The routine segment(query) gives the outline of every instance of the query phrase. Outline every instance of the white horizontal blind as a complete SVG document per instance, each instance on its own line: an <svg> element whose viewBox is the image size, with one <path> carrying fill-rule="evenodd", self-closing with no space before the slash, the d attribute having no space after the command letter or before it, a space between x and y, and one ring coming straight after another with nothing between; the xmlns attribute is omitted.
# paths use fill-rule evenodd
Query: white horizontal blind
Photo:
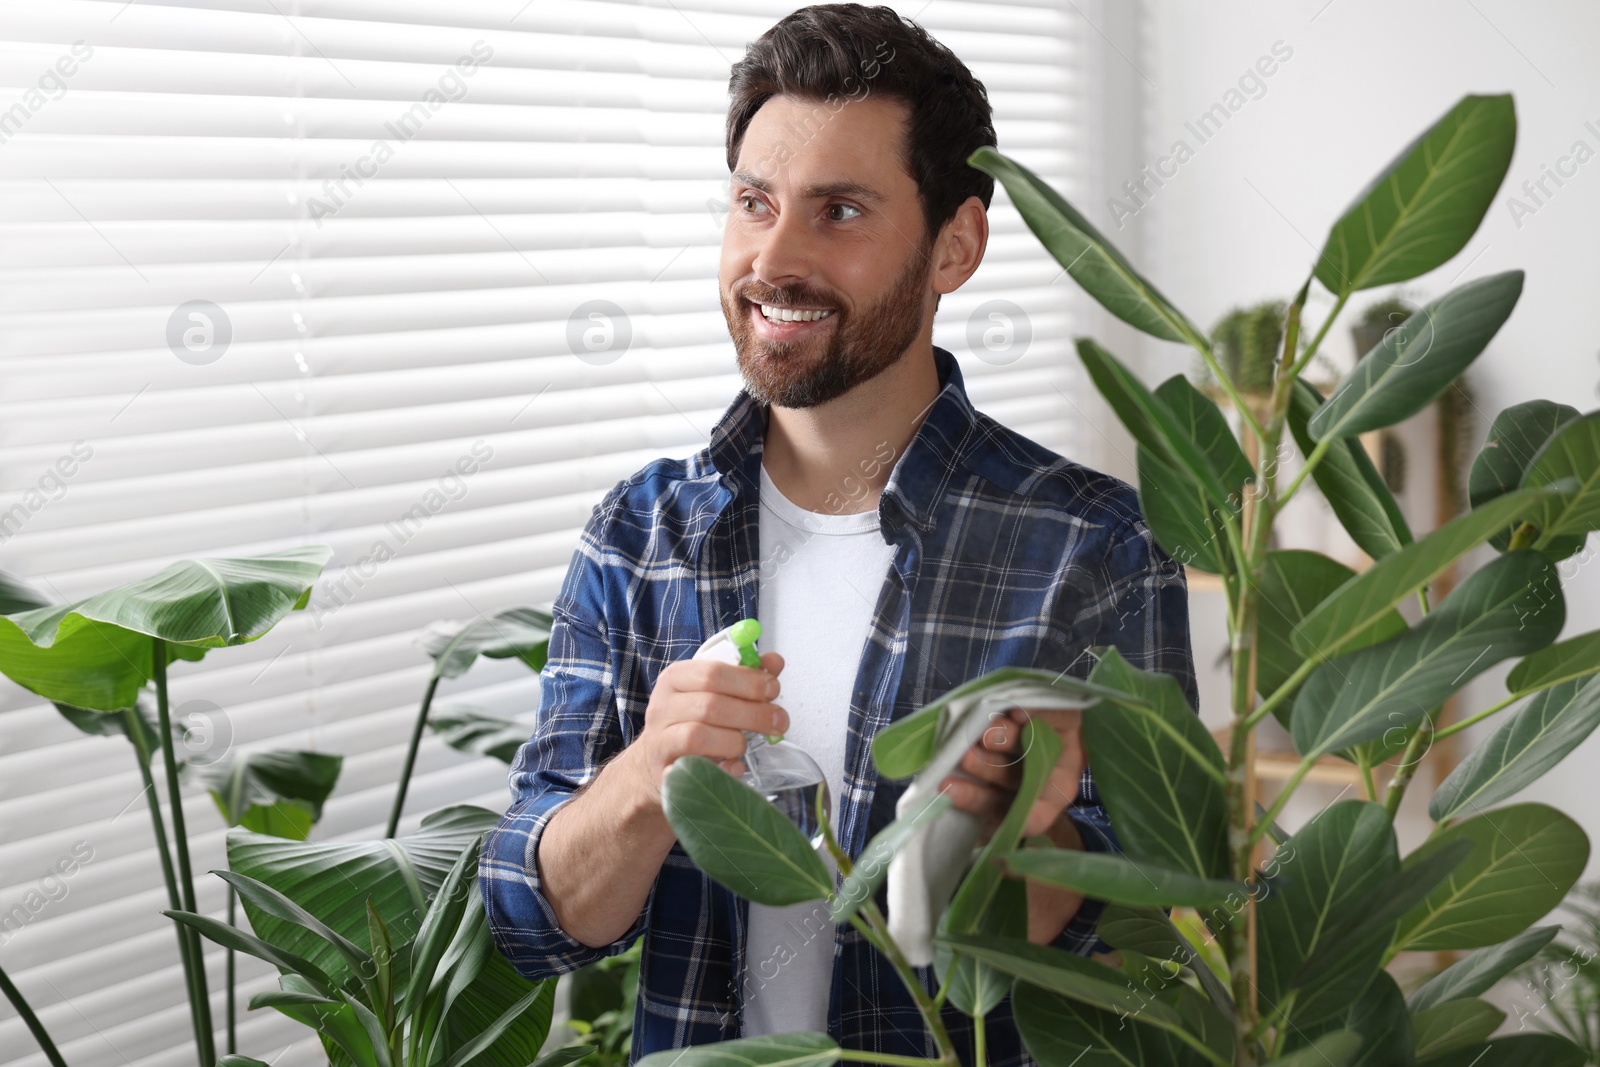
<svg viewBox="0 0 1600 1067"><path fill-rule="evenodd" d="M68 600L153 572L174 559L328 543L335 556L310 605L258 642L175 668L172 702L216 704L214 747L309 747L347 757L318 836L378 834L429 666L414 637L429 622L552 600L588 511L605 489L655 456L693 453L740 384L715 289L726 171L721 144L728 69L748 42L797 5L756 0L662 0L658 3L422 0L12 0L0 4L0 271L0 564ZM0 681L0 957L76 1067L193 1064L180 971L131 748L119 739L85 738L33 695ZM934 340L960 355L975 402L997 418L1065 453L1075 449L1069 287L998 192L986 262L971 283L942 302ZM1051 2L897 4L949 44L990 88L1002 146L1067 190L1075 184L1084 95L1077 18ZM449 802L505 805L504 765L464 757L427 738L402 826ZM517 665L489 661L443 693L528 721L537 698L534 676ZM317 1062L319 1049L298 1025L268 1010L242 1018L240 1051L284 1065ZM187 798L202 911L222 908L223 827L203 792ZM597 299L623 310L609 325L628 347L579 359L569 338ZM0 1065L45 1063L9 1006L0 1006ZM272 977L245 959L241 1004ZM221 954L210 951L211 991L221 1031Z"/></svg>

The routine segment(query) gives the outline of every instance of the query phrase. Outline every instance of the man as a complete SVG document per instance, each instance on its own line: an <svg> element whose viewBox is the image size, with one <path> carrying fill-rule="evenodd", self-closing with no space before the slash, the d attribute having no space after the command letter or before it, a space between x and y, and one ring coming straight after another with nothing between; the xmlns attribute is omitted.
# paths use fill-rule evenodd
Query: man
<svg viewBox="0 0 1600 1067"><path fill-rule="evenodd" d="M964 162L978 146L996 143L985 89L953 54L887 8L842 4L804 8L775 25L733 68L727 134L730 192L720 268L721 301L746 386L716 426L708 447L687 460L657 460L615 487L593 511L558 599L537 729L512 766L513 805L484 848L480 882L496 944L527 977L553 976L618 952L644 936L632 1054L789 1030L827 1031L847 1047L916 1057L934 1054L931 1038L892 968L854 929L826 924L826 908L754 906L705 877L677 844L660 806L660 779L676 757L698 753L740 774L746 731L781 732L816 756L832 788L835 834L852 857L889 821L906 782L879 779L869 753L876 732L968 679L1009 664L1088 674L1092 645L1115 645L1135 666L1174 673L1197 706L1182 572L1154 545L1131 486L1063 458L973 410L953 356L930 343L939 296L959 288L982 262L993 181ZM1076 713L1039 713L1064 739L1063 757L1025 827L1069 848L1117 848L1086 767ZM984 816L991 833L1018 785L1021 709L995 723L944 784L956 806ZM1098 903L1029 884L1028 938L1085 953L1095 949ZM762 621L763 670L688 659L705 637L745 616ZM988 1061L998 1067L1028 1063L1005 1002L988 1016ZM944 1022L970 1060L971 1024L949 1007Z"/></svg>

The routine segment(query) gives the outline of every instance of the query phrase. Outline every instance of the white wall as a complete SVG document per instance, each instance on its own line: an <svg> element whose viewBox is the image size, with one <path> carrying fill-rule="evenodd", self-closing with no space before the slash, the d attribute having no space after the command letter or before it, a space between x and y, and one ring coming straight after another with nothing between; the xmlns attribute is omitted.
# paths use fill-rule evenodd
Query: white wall
<svg viewBox="0 0 1600 1067"><path fill-rule="evenodd" d="M1154 163L1182 138L1194 154L1123 226L1104 200L1084 206L1188 315L1207 327L1231 306L1291 295L1305 276L1332 221L1389 159L1465 93L1513 92L1519 121L1517 148L1505 186L1477 235L1454 261L1409 286L1407 297L1429 299L1462 280L1519 267L1528 273L1519 308L1472 370L1482 412L1478 440L1500 408L1535 397L1555 398L1587 411L1596 407L1600 374L1600 256L1600 158L1590 160L1539 206L1517 220L1507 197L1582 141L1600 153L1600 75L1589 52L1600 37L1600 7L1577 0L1518 5L1505 0L1309 0L1212 3L1148 0L1143 26L1115 43L1127 57L1122 121L1143 124L1144 162ZM1520 798L1552 803L1580 821L1593 838L1600 834L1600 796L1591 777L1600 749L1600 733ZM1278 40L1293 53L1209 140L1202 144L1186 126L1225 94ZM1569 636L1600 626L1600 570L1575 559L1565 567ZM1190 365L1188 351L1149 340L1142 345L1146 377L1153 382ZM1503 696L1504 666L1479 678L1465 693L1464 710L1483 708ZM1194 598L1197 659L1216 642L1205 631L1222 623L1215 604L1199 593ZM1351 357L1349 334L1336 326L1329 350L1344 361ZM1224 699L1219 676L1205 680L1206 699ZM1321 314L1331 303L1324 292L1307 312ZM1138 177L1136 163L1105 184ZM1409 820L1403 836L1415 840L1420 821ZM1357 311L1384 291L1351 301Z"/></svg>

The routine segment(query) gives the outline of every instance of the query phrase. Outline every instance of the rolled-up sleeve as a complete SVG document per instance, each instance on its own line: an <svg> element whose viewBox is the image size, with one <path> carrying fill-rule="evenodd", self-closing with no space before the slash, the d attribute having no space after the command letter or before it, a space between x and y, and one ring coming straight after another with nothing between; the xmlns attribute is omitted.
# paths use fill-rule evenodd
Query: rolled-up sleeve
<svg viewBox="0 0 1600 1067"><path fill-rule="evenodd" d="M624 950L644 930L644 909L628 932L603 949L586 946L562 930L542 884L537 859L540 839L551 818L623 747L610 648L604 627L603 534L607 503L602 501L588 521L554 606L548 659L540 674L540 703L533 736L519 748L508 777L513 799L506 814L486 838L479 863L480 889L495 944L521 974L533 980L561 974Z"/></svg>
<svg viewBox="0 0 1600 1067"><path fill-rule="evenodd" d="M1087 636L1086 647L1113 646L1135 668L1169 674L1177 679L1191 708L1198 711L1198 686L1193 662L1186 581L1182 567L1156 544L1145 522L1128 523L1111 541L1108 552L1097 573L1098 593L1080 607L1071 630ZM1067 810L1089 851L1123 851L1110 820L1100 801L1090 769L1085 769L1077 798ZM1112 950L1099 936L1096 927L1106 904L1098 899L1087 899L1052 944L1085 955ZM1076 660L1067 673L1085 677L1093 660L1086 656Z"/></svg>

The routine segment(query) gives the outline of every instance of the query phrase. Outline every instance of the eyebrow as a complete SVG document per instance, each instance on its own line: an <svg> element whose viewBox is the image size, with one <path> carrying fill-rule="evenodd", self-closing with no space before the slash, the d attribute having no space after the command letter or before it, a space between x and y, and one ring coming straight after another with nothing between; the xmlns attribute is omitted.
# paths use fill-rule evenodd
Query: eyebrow
<svg viewBox="0 0 1600 1067"><path fill-rule="evenodd" d="M869 186L851 180L842 180L806 186L801 192L802 198L811 199L840 196L847 196L876 204L881 203L886 199L883 194ZM764 193L771 193L771 183L758 176L744 171L735 171L730 177L734 183L746 185Z"/></svg>

